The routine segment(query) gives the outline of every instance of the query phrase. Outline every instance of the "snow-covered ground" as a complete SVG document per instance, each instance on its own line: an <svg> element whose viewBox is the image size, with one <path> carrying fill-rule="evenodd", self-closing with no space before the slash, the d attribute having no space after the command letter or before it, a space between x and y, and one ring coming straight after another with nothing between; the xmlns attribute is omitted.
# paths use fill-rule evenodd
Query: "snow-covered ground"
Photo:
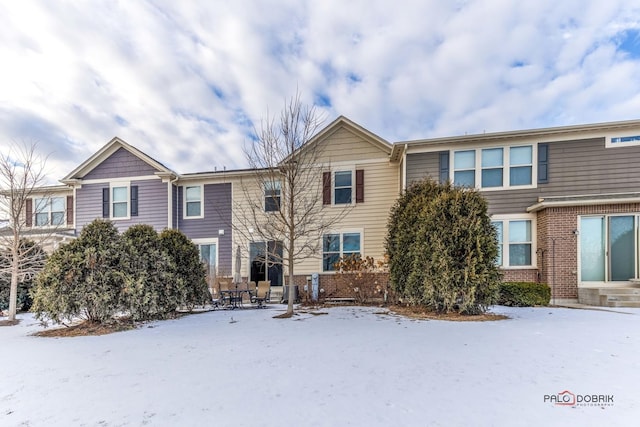
<svg viewBox="0 0 640 427"><path fill-rule="evenodd" d="M381 313L383 309L348 307L323 309L326 315L301 314L294 319L273 319L280 309L279 305L267 310L213 311L170 321L153 323L136 330L103 336L64 338L42 338L29 335L41 328L31 315L23 315L19 326L0 328L0 426L288 426L499 426L640 425L640 310L626 309L627 313L553 308L493 308L493 312L509 315L510 320L483 322L418 321ZM559 406L544 399L567 390L576 395L613 395L613 406Z"/></svg>

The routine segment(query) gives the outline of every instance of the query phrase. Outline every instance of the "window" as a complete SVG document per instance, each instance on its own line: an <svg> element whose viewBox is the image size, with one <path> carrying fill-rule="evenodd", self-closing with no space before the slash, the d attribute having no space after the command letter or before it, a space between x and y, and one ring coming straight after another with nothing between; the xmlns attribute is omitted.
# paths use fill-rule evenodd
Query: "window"
<svg viewBox="0 0 640 427"><path fill-rule="evenodd" d="M185 217L189 218L198 217L202 217L202 186L186 186L185 189Z"/></svg>
<svg viewBox="0 0 640 427"><path fill-rule="evenodd" d="M281 202L281 181L269 181L265 183L265 212L272 212L280 210Z"/></svg>
<svg viewBox="0 0 640 427"><path fill-rule="evenodd" d="M533 238L534 232L534 221L531 219L519 219L515 218L510 220L495 220L491 222L497 230L498 248L498 253L497 264L503 267L533 267L535 263L533 257L535 251Z"/></svg>
<svg viewBox="0 0 640 427"><path fill-rule="evenodd" d="M503 187L503 148L493 148L491 149L482 149L482 166L481 185L483 188L490 187Z"/></svg>
<svg viewBox="0 0 640 427"><path fill-rule="evenodd" d="M126 218L129 216L128 211L128 186L121 186L117 187L111 187L112 197L112 207L111 214L112 218Z"/></svg>
<svg viewBox="0 0 640 427"><path fill-rule="evenodd" d="M532 171L533 159L532 146L524 146L520 147L510 147L510 186L531 185L532 181Z"/></svg>
<svg viewBox="0 0 640 427"><path fill-rule="evenodd" d="M39 227L46 226L59 226L64 224L65 212L65 197L53 197L51 198L37 198L34 200L35 204L35 214L34 212L35 225Z"/></svg>
<svg viewBox="0 0 640 427"><path fill-rule="evenodd" d="M337 233L325 234L323 237L323 271L335 271L335 266L340 260L342 258L350 256L361 256L361 233L357 232L347 232L345 233Z"/></svg>
<svg viewBox="0 0 640 427"><path fill-rule="evenodd" d="M334 204L352 204L352 171L336 171L334 174Z"/></svg>
<svg viewBox="0 0 640 427"><path fill-rule="evenodd" d="M454 176L453 181L455 185L459 186L474 187L475 185L475 150L469 150L465 151L458 151L454 153Z"/></svg>
<svg viewBox="0 0 640 427"><path fill-rule="evenodd" d="M620 135L616 136L608 137L605 144L607 148L614 147L622 147L629 146L640 145L640 135Z"/></svg>
<svg viewBox="0 0 640 427"><path fill-rule="evenodd" d="M257 283L258 281L269 280L271 286L283 286L283 268L282 264L283 254L283 245L281 241L259 241L257 242L251 242L249 246L249 256L250 260L249 271L249 280Z"/></svg>
<svg viewBox="0 0 640 427"><path fill-rule="evenodd" d="M532 145L526 146L489 148L455 151L453 158L453 185L469 187L477 187L483 189L502 189L523 186L531 186L534 181L533 168L534 149ZM441 163L440 170L441 176L443 168Z"/></svg>
<svg viewBox="0 0 640 427"><path fill-rule="evenodd" d="M640 216L632 214L624 215L604 215L579 217L579 240L580 282L604 282L625 281L637 277L639 252L638 228Z"/></svg>

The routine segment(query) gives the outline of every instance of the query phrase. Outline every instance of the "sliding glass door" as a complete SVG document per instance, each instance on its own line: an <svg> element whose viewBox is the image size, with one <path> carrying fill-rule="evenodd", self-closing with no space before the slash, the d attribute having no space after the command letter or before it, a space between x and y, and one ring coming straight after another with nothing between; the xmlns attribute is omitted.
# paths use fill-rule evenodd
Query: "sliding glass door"
<svg viewBox="0 0 640 427"><path fill-rule="evenodd" d="M601 216L580 217L580 264L581 282L594 282L625 281L637 277L638 261L638 216L632 215Z"/></svg>

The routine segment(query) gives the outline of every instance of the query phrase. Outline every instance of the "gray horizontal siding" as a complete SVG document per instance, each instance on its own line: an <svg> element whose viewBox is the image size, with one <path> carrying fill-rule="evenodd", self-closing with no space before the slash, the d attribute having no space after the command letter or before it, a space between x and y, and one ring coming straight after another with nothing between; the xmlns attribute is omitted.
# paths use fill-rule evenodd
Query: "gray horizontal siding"
<svg viewBox="0 0 640 427"><path fill-rule="evenodd" d="M157 170L148 164L132 154L124 148L119 148L118 150L83 177L83 179L104 179L123 178L137 176L153 175Z"/></svg>
<svg viewBox="0 0 640 427"><path fill-rule="evenodd" d="M230 183L225 183L221 184L206 184L204 187L204 200L203 204L204 212L204 218L192 219L183 219L183 186L178 187L178 196L177 205L179 229L191 239L199 239L218 238L218 256L219 268L229 272L232 271L232 215L231 206L232 188ZM219 235L217 231L221 229L224 230L224 235Z"/></svg>
<svg viewBox="0 0 640 427"><path fill-rule="evenodd" d="M168 223L167 184L158 179L150 180L132 181L131 185L138 185L138 204L139 212L138 216L132 217L128 220L116 220L112 221L121 233L134 224L147 224L153 226L158 232L167 227ZM102 188L110 188L108 183L100 184L84 184L76 193L76 218L78 230L95 219L102 218Z"/></svg>
<svg viewBox="0 0 640 427"><path fill-rule="evenodd" d="M489 211L493 214L502 214L526 212L526 208L536 203L540 197L584 195L636 192L640 190L640 169L636 166L640 158L640 145L621 148L605 148L605 138L593 138L595 139L549 142L549 182L545 184L538 184L536 189L481 191L489 203ZM439 173L438 152L409 154L407 158L407 183L428 176L437 179Z"/></svg>
<svg viewBox="0 0 640 427"><path fill-rule="evenodd" d="M429 153L424 153L408 154L406 162L406 171L407 177L406 182L408 187L413 182L418 181L426 177L430 177L433 179L438 180L439 176L439 152L431 152Z"/></svg>

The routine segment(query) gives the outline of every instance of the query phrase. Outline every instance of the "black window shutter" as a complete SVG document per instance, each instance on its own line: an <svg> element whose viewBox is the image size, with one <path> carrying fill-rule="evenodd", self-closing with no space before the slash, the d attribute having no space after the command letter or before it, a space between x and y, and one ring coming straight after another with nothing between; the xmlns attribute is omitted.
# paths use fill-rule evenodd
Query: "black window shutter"
<svg viewBox="0 0 640 427"><path fill-rule="evenodd" d="M446 183L449 179L449 151L439 152L439 183Z"/></svg>
<svg viewBox="0 0 640 427"><path fill-rule="evenodd" d="M323 205L330 205L331 203L331 172L324 172L323 175Z"/></svg>
<svg viewBox="0 0 640 427"><path fill-rule="evenodd" d="M138 216L138 186L131 186L130 189L130 196L131 208L130 212L131 216Z"/></svg>
<svg viewBox="0 0 640 427"><path fill-rule="evenodd" d="M103 218L108 218L110 217L110 213L109 198L110 188L103 188L102 193L102 214Z"/></svg>
<svg viewBox="0 0 640 427"><path fill-rule="evenodd" d="M549 148L547 143L538 145L538 183L548 183L548 170L549 152Z"/></svg>
<svg viewBox="0 0 640 427"><path fill-rule="evenodd" d="M364 201L364 170L356 170L356 203L363 203Z"/></svg>

